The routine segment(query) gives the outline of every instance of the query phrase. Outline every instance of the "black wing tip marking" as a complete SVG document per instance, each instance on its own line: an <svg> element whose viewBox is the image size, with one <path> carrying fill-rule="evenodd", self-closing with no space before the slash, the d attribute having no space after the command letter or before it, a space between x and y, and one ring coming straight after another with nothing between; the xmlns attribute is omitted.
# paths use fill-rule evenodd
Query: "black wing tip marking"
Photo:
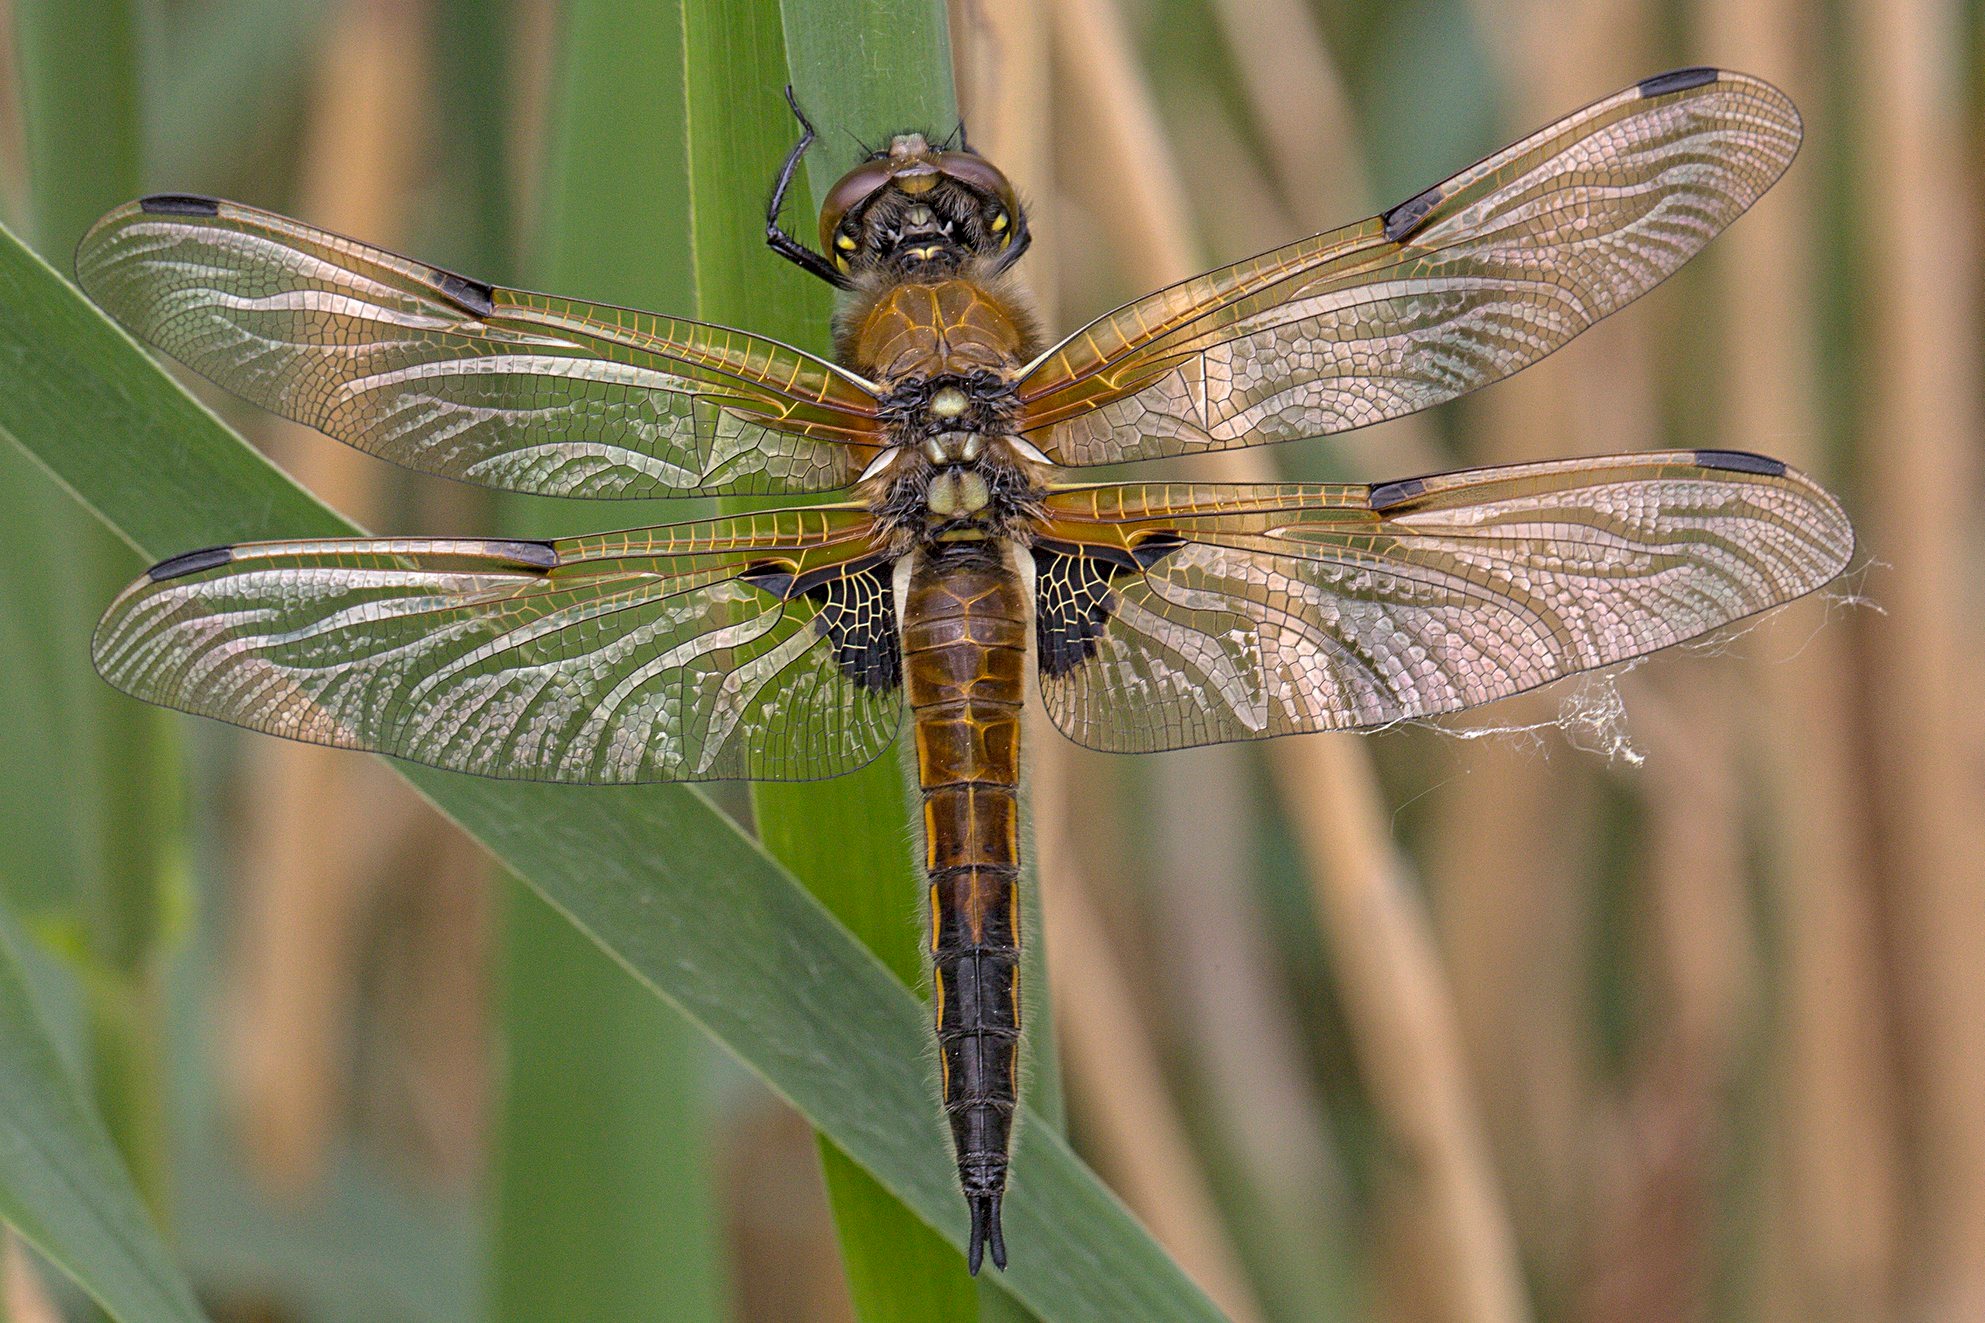
<svg viewBox="0 0 1985 1323"><path fill-rule="evenodd" d="M492 285L436 268L435 273L436 286L442 294L464 309L483 319L494 313L494 289Z"/></svg>
<svg viewBox="0 0 1985 1323"><path fill-rule="evenodd" d="M1396 243L1402 242L1419 228L1444 196L1442 186L1436 185L1385 212L1382 217L1385 237L1388 241Z"/></svg>
<svg viewBox="0 0 1985 1323"><path fill-rule="evenodd" d="M154 194L139 198L138 205L143 214L153 214L216 217L218 213L220 204L218 200L209 196L186 194Z"/></svg>
<svg viewBox="0 0 1985 1323"><path fill-rule="evenodd" d="M1711 449L1694 451L1697 466L1712 469L1748 473L1781 478L1787 473L1787 465L1777 459L1749 452Z"/></svg>
<svg viewBox="0 0 1985 1323"><path fill-rule="evenodd" d="M221 545L191 551L173 556L154 565L146 573L151 582L161 582L230 564L234 557L233 546Z"/></svg>
<svg viewBox="0 0 1985 1323"><path fill-rule="evenodd" d="M1640 97L1648 99L1701 86L1718 80L1721 72L1718 68L1697 66L1668 71L1642 80L1637 86Z"/></svg>
<svg viewBox="0 0 1985 1323"><path fill-rule="evenodd" d="M1424 494L1427 488L1426 480L1422 478L1412 478L1369 485L1368 494L1368 503L1373 512L1384 512L1409 502Z"/></svg>
<svg viewBox="0 0 1985 1323"><path fill-rule="evenodd" d="M486 540L483 545L488 554L508 559L522 566L542 570L555 569L559 563L559 558L554 544L549 542L526 540Z"/></svg>

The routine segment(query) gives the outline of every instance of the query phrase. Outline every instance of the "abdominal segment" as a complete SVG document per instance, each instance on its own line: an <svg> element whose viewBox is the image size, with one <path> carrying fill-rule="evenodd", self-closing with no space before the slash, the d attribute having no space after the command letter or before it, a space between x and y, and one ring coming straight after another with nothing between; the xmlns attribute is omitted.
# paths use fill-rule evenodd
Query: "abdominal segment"
<svg viewBox="0 0 1985 1323"><path fill-rule="evenodd" d="M933 993L944 1101L973 1227L970 1258L975 1271L982 1248L1004 1266L998 1213L1016 1098L1020 1024L1018 885L1018 756L1028 618L1024 587L996 540L941 544L917 553L903 601L904 675L915 726L932 915Z"/></svg>

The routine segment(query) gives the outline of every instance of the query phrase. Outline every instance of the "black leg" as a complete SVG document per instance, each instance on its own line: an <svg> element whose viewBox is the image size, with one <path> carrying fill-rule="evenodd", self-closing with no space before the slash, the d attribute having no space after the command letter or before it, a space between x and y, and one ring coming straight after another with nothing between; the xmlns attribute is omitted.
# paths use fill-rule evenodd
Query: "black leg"
<svg viewBox="0 0 1985 1323"><path fill-rule="evenodd" d="M852 288L849 280L826 259L783 230L780 224L780 217L792 180L805 153L816 137L815 129L798 105L793 88L789 84L785 90L787 100L803 131L781 167L768 207L766 241L776 254L840 289Z"/></svg>

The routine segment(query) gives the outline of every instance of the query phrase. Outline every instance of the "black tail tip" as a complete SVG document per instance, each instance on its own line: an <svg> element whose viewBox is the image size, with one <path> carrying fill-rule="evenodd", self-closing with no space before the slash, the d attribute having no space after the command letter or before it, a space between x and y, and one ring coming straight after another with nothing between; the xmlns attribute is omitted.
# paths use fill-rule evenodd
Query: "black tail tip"
<svg viewBox="0 0 1985 1323"><path fill-rule="evenodd" d="M988 1253L994 1266L1003 1271L1008 1266L1001 1225L1001 1194L997 1192L968 1195L971 1221L967 1258L970 1275L977 1276L982 1265L982 1260Z"/></svg>

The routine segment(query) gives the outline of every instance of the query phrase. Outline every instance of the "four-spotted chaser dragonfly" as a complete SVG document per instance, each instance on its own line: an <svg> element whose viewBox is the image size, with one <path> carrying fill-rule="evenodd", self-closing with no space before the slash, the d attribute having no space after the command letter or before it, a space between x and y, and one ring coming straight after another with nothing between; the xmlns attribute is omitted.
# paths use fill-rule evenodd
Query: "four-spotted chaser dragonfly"
<svg viewBox="0 0 1985 1323"><path fill-rule="evenodd" d="M848 172L825 200L816 252L780 228L781 203L813 128L784 161L767 223L772 248L843 292L835 363L729 328L496 287L247 207L193 196L152 196L106 215L80 245L77 274L93 298L138 334L239 395L368 452L419 470L511 490L588 499L847 491L842 501L553 541L403 538L264 543L195 550L158 564L111 605L93 645L103 675L142 699L298 739L491 776L594 784L836 776L880 756L910 711L929 881L938 1066L970 1220L968 1263L1006 1264L999 1217L1017 1089L1020 712L1030 659L1051 722L1083 746L1125 753L1374 725L1456 711L1675 644L1820 587L1847 563L1853 532L1833 498L1776 459L1696 448L1461 471L1369 484L1067 483L1062 470L1317 437L1426 409L1535 362L1663 280L1757 199L1791 163L1802 135L1795 108L1773 87L1739 74L1692 68L1658 76L1584 109L1383 213L1149 294L1046 346L1009 271L1029 246L1028 219L1005 176L976 152L906 132Z"/></svg>

